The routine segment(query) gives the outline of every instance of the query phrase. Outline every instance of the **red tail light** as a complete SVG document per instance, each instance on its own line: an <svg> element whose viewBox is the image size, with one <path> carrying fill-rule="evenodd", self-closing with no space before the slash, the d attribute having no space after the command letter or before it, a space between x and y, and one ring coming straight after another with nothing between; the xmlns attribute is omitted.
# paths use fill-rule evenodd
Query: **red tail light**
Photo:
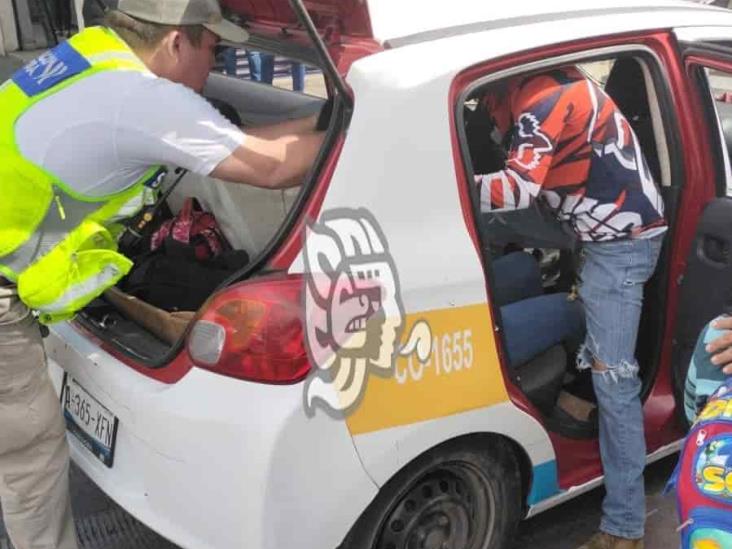
<svg viewBox="0 0 732 549"><path fill-rule="evenodd" d="M256 382L281 384L298 382L306 377L310 370L303 331L301 308L302 277L278 275L234 286L219 293L208 303L203 314L195 323L188 338L188 352L194 364L220 374Z"/></svg>

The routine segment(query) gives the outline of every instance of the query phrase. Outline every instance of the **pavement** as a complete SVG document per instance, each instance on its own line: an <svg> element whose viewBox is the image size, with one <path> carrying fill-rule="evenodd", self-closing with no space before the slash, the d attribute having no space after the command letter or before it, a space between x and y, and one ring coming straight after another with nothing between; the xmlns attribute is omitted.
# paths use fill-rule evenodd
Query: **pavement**
<svg viewBox="0 0 732 549"><path fill-rule="evenodd" d="M20 56L12 55L8 55L6 56L0 56L0 83L7 79L16 70L21 67L24 61Z"/></svg>
<svg viewBox="0 0 732 549"><path fill-rule="evenodd" d="M118 506L95 486L77 467L72 466L71 475L72 499L81 549L174 549L178 547L147 528ZM598 488L560 506L545 512L521 524L512 549L575 549L593 534L599 522L603 488ZM675 511L675 499L672 495L664 496L662 491L676 463L676 456L671 456L647 468L645 477L647 493L647 520L646 549L667 549L679 546L679 537L675 530L678 524ZM0 518L0 549L12 549L5 536L3 523Z"/></svg>
<svg viewBox="0 0 732 549"><path fill-rule="evenodd" d="M516 543L512 549L575 549L588 539L596 530L599 524L601 503L604 495L604 488L598 488L522 523L519 530ZM677 463L677 455L673 455L647 467L645 474L646 494L646 511L647 515L645 545L645 549L672 549L680 546L680 537L676 530L678 526L674 494L664 495L663 490Z"/></svg>

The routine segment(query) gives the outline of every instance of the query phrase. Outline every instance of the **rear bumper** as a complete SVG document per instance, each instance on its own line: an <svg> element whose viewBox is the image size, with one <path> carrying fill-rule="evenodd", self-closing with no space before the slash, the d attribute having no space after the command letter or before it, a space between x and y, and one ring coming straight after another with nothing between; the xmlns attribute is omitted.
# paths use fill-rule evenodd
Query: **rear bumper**
<svg viewBox="0 0 732 549"><path fill-rule="evenodd" d="M50 373L59 390L65 369L119 418L114 464L111 469L102 464L73 437L69 437L73 459L98 486L136 518L179 545L197 549L311 547L315 549L335 548L378 490L361 465L345 423L319 414L310 419L304 414L302 385L270 386L239 381L194 368L180 382L170 385L153 380L131 369L95 345L68 324L56 325L46 342Z"/></svg>

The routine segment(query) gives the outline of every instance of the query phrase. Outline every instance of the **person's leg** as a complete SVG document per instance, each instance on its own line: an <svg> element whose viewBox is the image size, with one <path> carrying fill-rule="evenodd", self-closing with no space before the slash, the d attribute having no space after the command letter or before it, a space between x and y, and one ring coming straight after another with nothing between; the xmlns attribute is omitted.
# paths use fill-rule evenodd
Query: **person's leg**
<svg viewBox="0 0 732 549"><path fill-rule="evenodd" d="M540 267L537 261L531 254L524 252L514 252L492 260L491 265L493 276L491 291L491 297L494 304L500 307L515 302L542 295L543 291Z"/></svg>
<svg viewBox="0 0 732 549"><path fill-rule="evenodd" d="M527 362L555 345L565 343L575 346L584 336L584 316L582 306L577 300L568 300L568 293L557 293L538 296L509 304L500 308L507 354L512 367L516 367Z"/></svg>
<svg viewBox="0 0 732 549"><path fill-rule="evenodd" d="M250 76L250 79L254 81L261 82L262 80L262 73L261 56L259 51L246 50L245 54L247 58Z"/></svg>
<svg viewBox="0 0 732 549"><path fill-rule="evenodd" d="M293 90L301 92L304 90L305 76L305 67L303 63L297 62L292 62L291 67Z"/></svg>
<svg viewBox="0 0 732 549"><path fill-rule="evenodd" d="M68 475L69 467L69 455L59 402L47 372L43 347L38 324L10 287L0 287L0 434L0 498L5 526L16 549L78 549L78 544L71 512Z"/></svg>
<svg viewBox="0 0 732 549"><path fill-rule="evenodd" d="M641 385L635 353L636 341L642 306L644 285L655 269L663 237L650 239L586 244L583 249L584 263L581 274L582 283L578 292L585 306L587 333L585 343L578 357L578 368L592 368L594 389L597 396L599 411L599 438L606 492L602 508L601 532L621 538L638 539L644 536L645 504L643 477L646 451L640 393Z"/></svg>
<svg viewBox="0 0 732 549"><path fill-rule="evenodd" d="M274 76L274 66L275 56L270 53L260 52L261 64L261 80L263 83L272 84Z"/></svg>
<svg viewBox="0 0 732 549"><path fill-rule="evenodd" d="M223 51L224 69L225 73L232 76L236 76L237 72L237 68L236 49L231 47Z"/></svg>

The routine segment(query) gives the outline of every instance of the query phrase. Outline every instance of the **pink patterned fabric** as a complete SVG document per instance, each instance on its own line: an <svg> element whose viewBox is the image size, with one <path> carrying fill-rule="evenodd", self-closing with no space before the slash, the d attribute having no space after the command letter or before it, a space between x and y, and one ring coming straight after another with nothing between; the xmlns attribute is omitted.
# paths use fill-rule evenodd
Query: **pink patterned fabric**
<svg viewBox="0 0 732 549"><path fill-rule="evenodd" d="M151 238L150 248L154 251L160 248L168 238L183 244L192 245L196 259L203 261L216 257L223 251L232 248L221 231L213 214L203 210L195 198L189 196L178 214L173 218L164 222L158 230L154 232Z"/></svg>

